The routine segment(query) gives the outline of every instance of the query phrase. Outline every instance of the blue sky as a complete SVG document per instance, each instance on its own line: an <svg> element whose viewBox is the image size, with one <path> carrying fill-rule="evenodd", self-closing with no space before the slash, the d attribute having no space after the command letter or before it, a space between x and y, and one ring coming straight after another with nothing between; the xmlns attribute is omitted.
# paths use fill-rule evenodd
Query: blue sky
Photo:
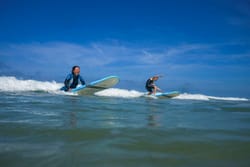
<svg viewBox="0 0 250 167"><path fill-rule="evenodd" d="M14 76L18 77L41 80L54 80L62 82L72 66L77 64L81 66L81 73L87 82L109 75L118 75L121 79L120 87L124 88L144 90L144 82L150 76L156 74L162 74L165 76L157 82L164 90L179 90L197 93L204 93L209 95L242 96L250 97L250 1L242 0L211 0L205 1L193 0L189 1L183 0L170 1L164 0L133 0L120 0L62 1L57 0L51 1L28 1L0 0L0 75Z"/></svg>

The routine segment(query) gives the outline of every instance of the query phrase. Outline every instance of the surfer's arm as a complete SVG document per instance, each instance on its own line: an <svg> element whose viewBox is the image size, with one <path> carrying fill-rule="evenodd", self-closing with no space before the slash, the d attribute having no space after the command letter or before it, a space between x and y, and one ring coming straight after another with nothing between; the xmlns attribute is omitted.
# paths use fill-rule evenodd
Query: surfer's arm
<svg viewBox="0 0 250 167"><path fill-rule="evenodd" d="M68 91L70 87L69 84L69 80L65 79L64 83L65 87L65 91Z"/></svg>
<svg viewBox="0 0 250 167"><path fill-rule="evenodd" d="M65 88L66 88L65 91L68 91L70 88L70 80L72 79L72 75L69 74L66 78L64 82Z"/></svg>
<svg viewBox="0 0 250 167"><path fill-rule="evenodd" d="M161 92L162 91L159 87L155 86L155 88L156 90Z"/></svg>
<svg viewBox="0 0 250 167"><path fill-rule="evenodd" d="M158 91L162 91L158 86L157 89Z"/></svg>
<svg viewBox="0 0 250 167"><path fill-rule="evenodd" d="M80 75L79 78L82 85L85 85L86 84L84 80Z"/></svg>

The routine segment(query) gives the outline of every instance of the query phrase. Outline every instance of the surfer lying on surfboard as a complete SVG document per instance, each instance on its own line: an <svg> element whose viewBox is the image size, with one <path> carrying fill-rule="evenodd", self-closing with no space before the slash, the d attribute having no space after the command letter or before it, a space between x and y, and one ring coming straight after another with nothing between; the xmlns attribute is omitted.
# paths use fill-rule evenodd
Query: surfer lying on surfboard
<svg viewBox="0 0 250 167"><path fill-rule="evenodd" d="M148 95L154 94L155 96L156 91L161 91L161 89L157 87L157 86L153 83L159 79L159 76L154 76L150 78L146 81L145 89L146 88L148 92Z"/></svg>
<svg viewBox="0 0 250 167"><path fill-rule="evenodd" d="M61 88L61 90L67 91L71 91L71 89L76 88L78 84L85 85L85 82L83 78L81 77L80 72L80 67L78 66L73 66L72 68L72 72L69 74L67 76L64 82L64 87Z"/></svg>

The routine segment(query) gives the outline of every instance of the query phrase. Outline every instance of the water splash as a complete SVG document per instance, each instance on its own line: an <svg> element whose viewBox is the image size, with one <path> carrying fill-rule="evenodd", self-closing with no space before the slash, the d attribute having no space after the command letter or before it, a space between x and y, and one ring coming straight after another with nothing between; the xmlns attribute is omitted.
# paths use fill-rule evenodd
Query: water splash
<svg viewBox="0 0 250 167"><path fill-rule="evenodd" d="M145 93L134 90L130 90L115 88L112 88L108 89L95 93L95 95L100 96L113 97L128 98L137 98L143 96L144 96Z"/></svg>
<svg viewBox="0 0 250 167"><path fill-rule="evenodd" d="M205 101L214 100L218 100L233 101L247 101L249 100L245 98L233 97L221 97L209 96L201 94L193 94L183 93L176 97L173 98L175 99L190 100L201 100Z"/></svg>

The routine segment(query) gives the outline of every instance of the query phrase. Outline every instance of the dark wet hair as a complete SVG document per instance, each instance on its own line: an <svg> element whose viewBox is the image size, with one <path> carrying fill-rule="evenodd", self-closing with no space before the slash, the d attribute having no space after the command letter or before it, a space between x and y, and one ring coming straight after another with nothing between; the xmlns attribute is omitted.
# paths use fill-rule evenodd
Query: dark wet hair
<svg viewBox="0 0 250 167"><path fill-rule="evenodd" d="M72 69L71 73L72 72L73 73L76 67L77 68L81 68L78 66L73 66Z"/></svg>

